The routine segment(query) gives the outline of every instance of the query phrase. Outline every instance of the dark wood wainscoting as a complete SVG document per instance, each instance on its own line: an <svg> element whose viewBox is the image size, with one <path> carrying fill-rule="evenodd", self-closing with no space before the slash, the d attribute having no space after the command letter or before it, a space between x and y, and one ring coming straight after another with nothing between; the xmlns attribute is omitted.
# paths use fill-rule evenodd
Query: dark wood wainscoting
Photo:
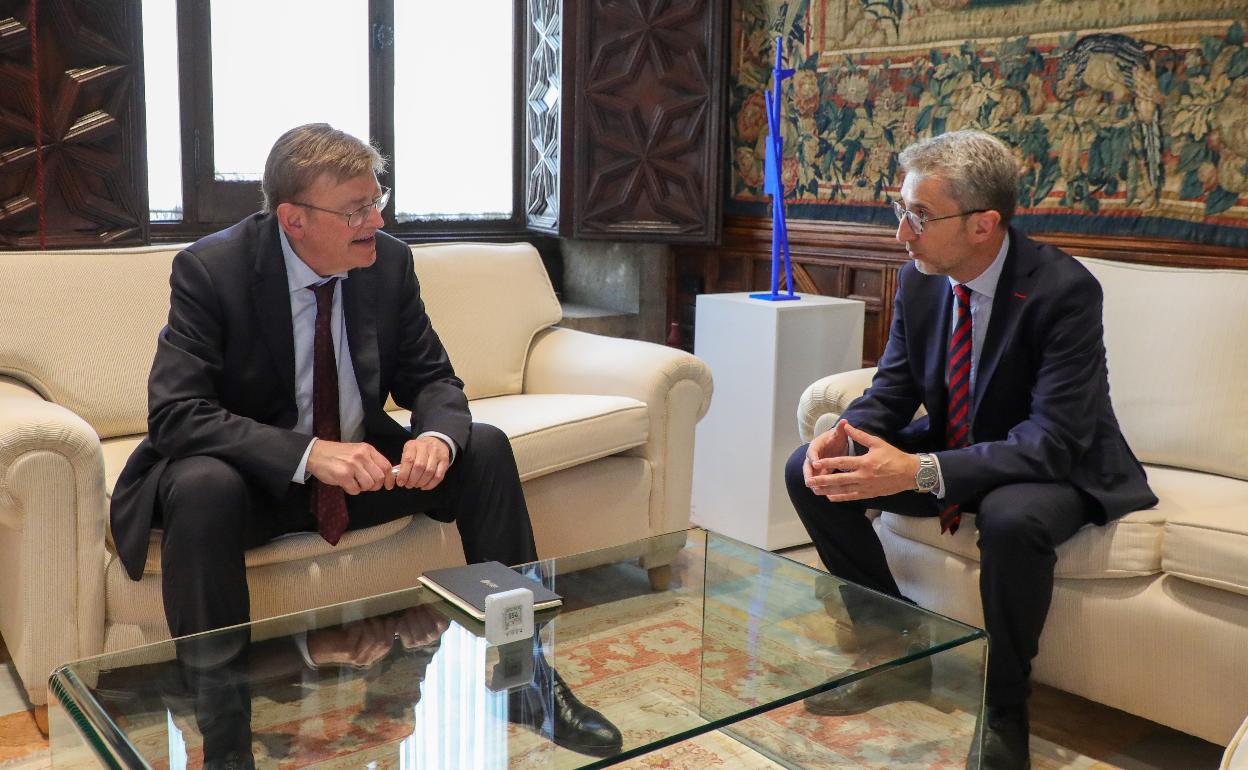
<svg viewBox="0 0 1248 770"><path fill-rule="evenodd" d="M798 292L859 299L866 303L863 358L866 366L875 365L887 338L898 271L906 260L904 248L895 239L893 230L874 226L804 220L789 221L790 250L793 260L794 283ZM669 290L669 322L678 323L685 349L692 349L696 294L767 290L770 285L771 219L744 217L727 217L721 246L684 246L675 248L676 264ZM1173 241L1037 233L1036 239L1057 245L1073 254L1147 264L1215 268L1248 269L1248 251Z"/></svg>

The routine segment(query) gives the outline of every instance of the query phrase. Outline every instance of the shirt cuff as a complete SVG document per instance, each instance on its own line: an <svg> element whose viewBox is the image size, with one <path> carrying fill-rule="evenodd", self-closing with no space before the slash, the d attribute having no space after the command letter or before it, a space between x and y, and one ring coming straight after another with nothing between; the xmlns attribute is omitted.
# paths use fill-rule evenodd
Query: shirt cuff
<svg viewBox="0 0 1248 770"><path fill-rule="evenodd" d="M453 464L457 455L457 447L454 441L448 436L442 433L435 431L424 431L415 438L422 438L428 436L432 436L437 438L447 445L451 455L449 464Z"/></svg>
<svg viewBox="0 0 1248 770"><path fill-rule="evenodd" d="M936 453L931 454L936 469L937 479L937 484L933 492L938 499L943 499L945 494L945 487L939 459Z"/></svg>
<svg viewBox="0 0 1248 770"><path fill-rule="evenodd" d="M311 450L317 439L314 437L309 443L298 465L292 478L293 483L304 484L308 479L309 475L306 468L308 459L310 455Z"/></svg>

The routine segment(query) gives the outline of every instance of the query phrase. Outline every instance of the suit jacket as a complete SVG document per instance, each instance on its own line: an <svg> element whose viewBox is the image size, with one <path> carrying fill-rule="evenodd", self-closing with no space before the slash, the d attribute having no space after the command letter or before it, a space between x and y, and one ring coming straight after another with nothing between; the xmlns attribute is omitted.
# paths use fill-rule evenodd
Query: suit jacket
<svg viewBox="0 0 1248 770"><path fill-rule="evenodd" d="M1142 467L1123 438L1110 402L1102 323L1102 290L1095 278L1077 261L1057 248L1036 243L1011 227L1009 247L994 298L990 322L979 358L970 414L973 445L945 451L948 390L945 379L948 334L951 326L951 287L947 277L923 275L910 263L901 270L889 338L870 389L847 409L843 417L855 427L889 439L908 451L934 451L940 462L947 502L972 505L987 492L1003 484L1026 482L1069 482L1099 502L1099 524L1156 503ZM911 422L920 403L929 415Z"/></svg>
<svg viewBox="0 0 1248 770"><path fill-rule="evenodd" d="M275 217L258 214L193 244L173 259L169 323L161 330L149 382L149 432L128 461L116 485L111 506L111 533L129 577L140 580L154 518L158 481L170 460L199 455L215 456L237 467L252 484L278 500L284 496L311 437L293 431L296 421L294 341L287 276ZM380 231L376 234L377 259L372 266L352 270L341 291L351 358L363 405L366 440L405 440L426 429L444 433L461 447L467 446L471 421L462 382L457 378L421 301L410 248ZM383 411L388 396L412 412L411 434Z"/></svg>

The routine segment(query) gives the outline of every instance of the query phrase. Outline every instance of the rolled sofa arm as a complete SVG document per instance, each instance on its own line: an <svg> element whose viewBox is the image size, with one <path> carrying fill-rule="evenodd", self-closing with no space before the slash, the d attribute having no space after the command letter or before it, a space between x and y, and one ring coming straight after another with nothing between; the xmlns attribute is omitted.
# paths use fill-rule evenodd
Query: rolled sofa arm
<svg viewBox="0 0 1248 770"><path fill-rule="evenodd" d="M105 607L104 596L105 541L107 513L101 446L97 434L83 419L63 407L38 398L0 392L0 631L31 702L39 706L46 702L46 682L53 669L67 661L102 652Z"/></svg>
<svg viewBox="0 0 1248 770"><path fill-rule="evenodd" d="M869 386L877 369L873 367L833 374L822 378L809 385L800 398L797 413L799 435L803 442L808 442L815 436L833 427L835 422L851 402L863 394Z"/></svg>
<svg viewBox="0 0 1248 770"><path fill-rule="evenodd" d="M694 429L709 407L713 387L709 368L697 357L676 349L646 342L610 337L556 327L538 333L531 347L525 369L523 392L628 396L647 403L649 415L648 442L627 452L650 461L654 478L650 503L650 530L656 534L689 527Z"/></svg>
<svg viewBox="0 0 1248 770"><path fill-rule="evenodd" d="M1248 770L1248 717L1238 729L1225 750L1219 770Z"/></svg>

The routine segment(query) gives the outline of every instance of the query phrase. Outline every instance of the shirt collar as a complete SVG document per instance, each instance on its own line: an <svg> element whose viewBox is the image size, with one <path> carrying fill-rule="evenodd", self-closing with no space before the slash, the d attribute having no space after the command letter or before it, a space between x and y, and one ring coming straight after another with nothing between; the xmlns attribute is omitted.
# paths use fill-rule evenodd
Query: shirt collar
<svg viewBox="0 0 1248 770"><path fill-rule="evenodd" d="M337 278L344 280L348 277L348 273L344 272L325 277L320 276L313 270L295 253L283 229L279 225L278 229L288 280L288 288L291 293L308 288L310 286L322 283L332 278Z"/></svg>
<svg viewBox="0 0 1248 770"><path fill-rule="evenodd" d="M997 255L991 264L978 276L965 284L970 290L989 298L993 298L1010 244L1010 237L1007 231ZM958 282L950 276L951 286L956 286Z"/></svg>

